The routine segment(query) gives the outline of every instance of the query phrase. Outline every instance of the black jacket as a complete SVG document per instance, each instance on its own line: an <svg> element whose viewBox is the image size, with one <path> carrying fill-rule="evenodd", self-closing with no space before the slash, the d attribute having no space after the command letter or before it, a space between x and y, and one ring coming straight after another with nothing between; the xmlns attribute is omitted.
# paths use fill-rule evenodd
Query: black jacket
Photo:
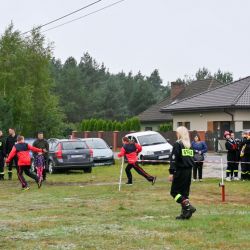
<svg viewBox="0 0 250 250"><path fill-rule="evenodd" d="M225 145L226 149L228 150L227 155L227 160L230 161L237 161L239 149L238 145L235 140L231 139L227 139Z"/></svg>
<svg viewBox="0 0 250 250"><path fill-rule="evenodd" d="M247 141L247 137L244 137L240 140L239 145L239 150L241 150L243 146L246 142Z"/></svg>
<svg viewBox="0 0 250 250"><path fill-rule="evenodd" d="M170 158L170 166L169 173L173 175L176 170L179 170L187 168L191 168L195 166L195 163L193 158L194 154L194 150L192 148L188 149L185 148L183 144L179 141L178 141L173 145L173 149Z"/></svg>
<svg viewBox="0 0 250 250"><path fill-rule="evenodd" d="M49 151L49 145L46 139L37 139L33 142L33 146L41 149L47 149L45 150ZM44 154L47 156L48 154L48 152ZM35 155L37 155L37 153L32 153Z"/></svg>
<svg viewBox="0 0 250 250"><path fill-rule="evenodd" d="M5 139L2 137L0 137L0 155L3 157L7 156L6 155L6 148Z"/></svg>
<svg viewBox="0 0 250 250"><path fill-rule="evenodd" d="M14 137L10 135L9 135L6 140L6 154L9 154L13 147L17 141L17 135L14 136Z"/></svg>
<svg viewBox="0 0 250 250"><path fill-rule="evenodd" d="M242 157L242 161L250 162L250 139L246 139L244 142L244 144L242 145L244 148L244 156Z"/></svg>

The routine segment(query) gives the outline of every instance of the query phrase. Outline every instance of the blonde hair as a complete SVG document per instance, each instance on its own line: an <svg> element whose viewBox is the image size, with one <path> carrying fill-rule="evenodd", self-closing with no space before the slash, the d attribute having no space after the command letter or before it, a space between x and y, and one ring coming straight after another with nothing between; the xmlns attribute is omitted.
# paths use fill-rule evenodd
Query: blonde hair
<svg viewBox="0 0 250 250"><path fill-rule="evenodd" d="M184 147L189 149L191 146L189 134L189 132L187 128L183 126L181 126L176 129L177 135L178 140L179 140L183 143Z"/></svg>

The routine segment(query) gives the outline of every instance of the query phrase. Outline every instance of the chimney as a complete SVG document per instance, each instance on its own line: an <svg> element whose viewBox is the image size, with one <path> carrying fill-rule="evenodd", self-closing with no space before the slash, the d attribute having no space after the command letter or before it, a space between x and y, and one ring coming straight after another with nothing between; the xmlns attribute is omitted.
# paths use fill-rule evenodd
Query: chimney
<svg viewBox="0 0 250 250"><path fill-rule="evenodd" d="M185 88L185 83L183 82L171 82L171 99L174 100Z"/></svg>

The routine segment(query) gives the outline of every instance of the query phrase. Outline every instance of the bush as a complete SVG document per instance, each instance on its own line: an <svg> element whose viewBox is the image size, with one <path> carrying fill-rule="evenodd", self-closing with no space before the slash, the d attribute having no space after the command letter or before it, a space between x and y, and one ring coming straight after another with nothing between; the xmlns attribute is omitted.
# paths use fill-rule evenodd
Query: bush
<svg viewBox="0 0 250 250"><path fill-rule="evenodd" d="M140 123L139 119L137 117L133 117L133 118L126 119L124 122L120 122L115 120L113 121L109 120L97 119L93 119L83 120L80 127L82 130L83 131L115 131L115 130L120 131L140 131L141 126Z"/></svg>
<svg viewBox="0 0 250 250"><path fill-rule="evenodd" d="M172 131L173 130L173 126L172 123L164 123L166 124L161 124L159 128L160 133L161 132L165 132Z"/></svg>

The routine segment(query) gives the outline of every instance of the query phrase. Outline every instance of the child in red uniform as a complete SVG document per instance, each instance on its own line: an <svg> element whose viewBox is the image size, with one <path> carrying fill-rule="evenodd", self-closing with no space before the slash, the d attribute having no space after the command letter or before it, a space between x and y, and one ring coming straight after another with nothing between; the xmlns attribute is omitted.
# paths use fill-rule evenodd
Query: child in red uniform
<svg viewBox="0 0 250 250"><path fill-rule="evenodd" d="M119 158L125 156L126 156L127 160L128 160L128 164L125 170L128 180L129 181L125 184L132 185L132 178L131 169L134 168L138 174L142 175L145 178L150 182L152 182L152 186L155 183L156 179L156 177L154 177L148 174L139 166L137 161L138 161L137 155L142 151L142 147L138 144L134 143L134 142L129 140L127 137L124 137L122 138L123 146L121 149L121 151L118 155Z"/></svg>
<svg viewBox="0 0 250 250"><path fill-rule="evenodd" d="M29 187L23 175L23 172L28 176L33 179L37 182L39 189L41 186L41 182L35 173L31 171L31 158L29 152L30 150L34 152L40 153L41 152L45 152L45 150L34 147L24 142L24 137L22 136L18 136L17 139L17 144L14 145L6 161L8 165L14 157L17 156L18 160L18 178L20 181L22 185L23 190L27 190L30 188Z"/></svg>

